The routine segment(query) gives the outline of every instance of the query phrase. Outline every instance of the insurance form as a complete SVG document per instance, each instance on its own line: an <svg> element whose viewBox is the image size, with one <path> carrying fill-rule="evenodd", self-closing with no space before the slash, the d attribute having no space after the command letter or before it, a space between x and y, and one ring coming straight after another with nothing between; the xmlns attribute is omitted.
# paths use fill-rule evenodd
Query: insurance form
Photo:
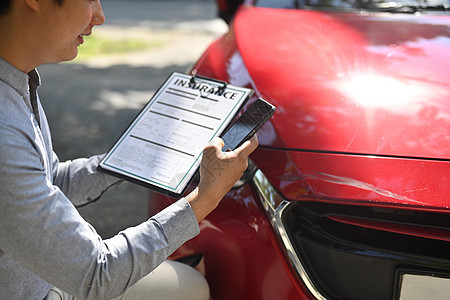
<svg viewBox="0 0 450 300"><path fill-rule="evenodd" d="M147 104L100 163L100 169L112 174L149 187L174 197L180 197L199 166L203 150L207 143L222 133L227 126L234 118L243 104L253 92L251 89L233 86L210 78L192 76L175 72L166 81Z"/></svg>

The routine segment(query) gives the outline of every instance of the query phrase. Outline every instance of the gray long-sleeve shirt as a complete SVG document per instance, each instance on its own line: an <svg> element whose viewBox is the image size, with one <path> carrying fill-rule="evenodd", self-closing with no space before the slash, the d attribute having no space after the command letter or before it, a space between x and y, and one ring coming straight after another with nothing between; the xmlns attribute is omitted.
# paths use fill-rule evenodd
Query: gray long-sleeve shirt
<svg viewBox="0 0 450 300"><path fill-rule="evenodd" d="M52 284L79 298L101 299L118 296L129 286L150 272L183 243L198 234L199 230L195 215L186 200L182 199L167 208L149 220L133 228L128 228L109 240L102 240L91 225L81 217L75 207L97 199L107 188L116 183L117 179L95 171L100 158L81 159L60 163L52 148L50 133L44 112L39 103L40 124L35 120L28 90L28 76L0 58L0 299L43 299Z"/></svg>

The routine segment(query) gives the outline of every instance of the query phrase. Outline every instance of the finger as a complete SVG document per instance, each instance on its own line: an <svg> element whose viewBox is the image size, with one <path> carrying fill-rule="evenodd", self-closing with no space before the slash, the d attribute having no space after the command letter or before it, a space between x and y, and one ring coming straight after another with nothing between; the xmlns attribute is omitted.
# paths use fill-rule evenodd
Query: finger
<svg viewBox="0 0 450 300"><path fill-rule="evenodd" d="M214 138L204 147L203 152L210 151L216 152L214 153L220 152L224 145L224 143L222 139L217 137L215 138Z"/></svg>
<svg viewBox="0 0 450 300"><path fill-rule="evenodd" d="M219 149L222 149L224 145L224 141L219 137L216 137L214 138L208 143L206 147L212 146Z"/></svg>
<svg viewBox="0 0 450 300"><path fill-rule="evenodd" d="M223 140L220 138L215 138L209 142L205 147L203 151L203 155L202 162L203 165L206 165L221 157L222 153L222 149L224 144Z"/></svg>
<svg viewBox="0 0 450 300"><path fill-rule="evenodd" d="M258 139L256 134L252 136L252 138L243 143L240 147L234 150L237 154L240 154L248 156L249 155L258 147L259 143Z"/></svg>

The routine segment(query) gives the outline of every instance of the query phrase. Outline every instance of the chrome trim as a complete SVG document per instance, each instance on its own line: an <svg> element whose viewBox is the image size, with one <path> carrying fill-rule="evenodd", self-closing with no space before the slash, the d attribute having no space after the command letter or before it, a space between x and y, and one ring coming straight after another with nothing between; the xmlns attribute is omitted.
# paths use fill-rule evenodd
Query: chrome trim
<svg viewBox="0 0 450 300"><path fill-rule="evenodd" d="M258 191L264 207L268 213L270 221L282 242L290 262L295 269L304 284L312 295L317 299L326 300L326 298L320 293L311 280L295 251L283 224L283 212L292 202L281 198L274 188L265 176L260 170L257 170L253 179L253 181ZM277 202L277 198L282 200ZM275 205L279 202L278 206Z"/></svg>
<svg viewBox="0 0 450 300"><path fill-rule="evenodd" d="M284 245L289 258L292 264L295 268L298 274L301 278L303 282L314 297L321 300L327 300L317 289L307 273L295 251L291 242L287 234L283 223L282 216L283 212L291 202L287 201L283 201L277 208L275 214L275 227Z"/></svg>

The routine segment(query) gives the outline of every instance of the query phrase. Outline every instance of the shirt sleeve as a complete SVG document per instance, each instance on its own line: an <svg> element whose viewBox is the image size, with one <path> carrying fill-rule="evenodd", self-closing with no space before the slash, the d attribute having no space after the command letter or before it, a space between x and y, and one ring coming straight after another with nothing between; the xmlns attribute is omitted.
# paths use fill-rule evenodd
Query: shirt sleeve
<svg viewBox="0 0 450 300"><path fill-rule="evenodd" d="M116 297L128 287L153 270L182 244L199 233L199 227L194 213L185 199L180 200L145 222L135 227L126 229L108 240L102 240L93 227L83 219L67 196L74 197L76 188L81 188L82 192L94 197L99 196L99 189L83 190L83 180L77 178L82 172L93 173L98 158L77 161L69 166L60 166L65 171L58 171L57 180L66 191L67 195L46 176L42 166L42 160L38 150L33 147L32 143L10 129L1 131L0 157L0 249L23 266L46 281L79 298L88 299L100 299ZM66 181L73 180L78 183L70 187ZM74 202L83 203L81 198Z"/></svg>
<svg viewBox="0 0 450 300"><path fill-rule="evenodd" d="M70 200L75 206L81 206L95 201L99 199L103 193L111 187L121 182L121 180L112 176L97 171L97 167L104 155L95 156L88 158L81 158L64 162L60 162L56 154L53 152L53 181Z"/></svg>

